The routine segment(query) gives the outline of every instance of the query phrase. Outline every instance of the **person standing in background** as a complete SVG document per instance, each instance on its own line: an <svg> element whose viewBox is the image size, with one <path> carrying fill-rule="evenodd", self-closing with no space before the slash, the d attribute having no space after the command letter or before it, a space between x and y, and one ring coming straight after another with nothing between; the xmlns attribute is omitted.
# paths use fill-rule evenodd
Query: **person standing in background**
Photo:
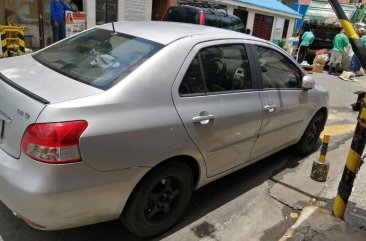
<svg viewBox="0 0 366 241"><path fill-rule="evenodd" d="M349 65L350 70L354 72L357 75L358 72L360 71L361 65L358 59L354 53L353 55L350 62L350 67ZM364 46L366 47L366 32L364 28L360 28L358 31L358 35L360 36L360 40L362 41Z"/></svg>
<svg viewBox="0 0 366 241"><path fill-rule="evenodd" d="M300 48L298 54L297 62L301 64L304 60L306 56L307 51L309 47L312 43L314 41L315 37L313 33L313 29L307 29L307 30L302 36L302 41L300 45Z"/></svg>
<svg viewBox="0 0 366 241"><path fill-rule="evenodd" d="M75 10L64 3L63 1L59 0L51 0L50 6L51 18L51 22L53 37L53 42L56 42L65 38L66 34L65 23L65 11L71 11L75 12Z"/></svg>
<svg viewBox="0 0 366 241"><path fill-rule="evenodd" d="M345 51L344 48L349 45L349 41L347 36L344 34L344 30L342 29L340 33L336 35L333 41L333 48L331 54L330 60L328 64L329 65L329 69L328 73L338 75L340 64L341 66L342 60L342 56ZM333 73L333 66L335 70L334 71Z"/></svg>

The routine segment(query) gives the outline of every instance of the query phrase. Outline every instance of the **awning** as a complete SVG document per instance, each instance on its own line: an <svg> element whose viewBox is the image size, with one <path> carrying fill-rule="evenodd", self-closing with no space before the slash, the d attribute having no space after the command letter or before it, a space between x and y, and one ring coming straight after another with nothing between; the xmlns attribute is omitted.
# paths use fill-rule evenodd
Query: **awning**
<svg viewBox="0 0 366 241"><path fill-rule="evenodd" d="M266 9L274 11L280 13L294 16L296 18L302 18L302 15L290 8L286 5L276 0L235 0L233 1L245 4L250 5L261 8L264 10Z"/></svg>

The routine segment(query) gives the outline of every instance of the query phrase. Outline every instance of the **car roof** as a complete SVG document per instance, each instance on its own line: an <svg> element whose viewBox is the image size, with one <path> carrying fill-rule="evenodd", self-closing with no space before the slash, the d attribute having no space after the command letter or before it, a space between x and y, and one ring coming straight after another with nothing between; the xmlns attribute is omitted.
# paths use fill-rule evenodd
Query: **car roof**
<svg viewBox="0 0 366 241"><path fill-rule="evenodd" d="M175 41L179 39L191 36L204 35L212 37L212 39L233 38L247 39L258 40L262 40L255 37L241 33L233 31L220 28L206 26L194 24L180 23L176 22L160 21L133 21L129 22L124 21L120 22L115 22L114 24L116 32L118 32L142 38L150 40L161 44L166 45ZM111 23L107 24L101 25L96 28L101 28L105 29L112 30L113 28Z"/></svg>

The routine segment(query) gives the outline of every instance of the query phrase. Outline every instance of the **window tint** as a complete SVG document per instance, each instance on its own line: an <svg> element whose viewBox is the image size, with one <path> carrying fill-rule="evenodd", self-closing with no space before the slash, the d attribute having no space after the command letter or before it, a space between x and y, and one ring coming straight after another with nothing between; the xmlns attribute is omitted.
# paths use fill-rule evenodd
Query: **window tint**
<svg viewBox="0 0 366 241"><path fill-rule="evenodd" d="M296 67L294 63L285 56L271 49L259 46L257 46L257 53L262 73L263 88L301 88L301 74L300 70Z"/></svg>
<svg viewBox="0 0 366 241"><path fill-rule="evenodd" d="M196 94L203 93L206 91L205 90L202 78L202 74L200 70L200 66L198 56L196 56L193 60L186 73L179 88L179 92L181 95L192 94Z"/></svg>
<svg viewBox="0 0 366 241"><path fill-rule="evenodd" d="M56 44L39 52L32 56L40 63L62 74L81 82L104 90L109 88L119 82L122 78L130 73L164 46L149 40L119 33L114 34L109 30L95 28L72 37Z"/></svg>
<svg viewBox="0 0 366 241"><path fill-rule="evenodd" d="M223 46L217 46L205 48L200 51L205 80L209 92L214 92L238 90L248 89L252 89L252 84L249 64L247 55L243 45L227 45Z"/></svg>

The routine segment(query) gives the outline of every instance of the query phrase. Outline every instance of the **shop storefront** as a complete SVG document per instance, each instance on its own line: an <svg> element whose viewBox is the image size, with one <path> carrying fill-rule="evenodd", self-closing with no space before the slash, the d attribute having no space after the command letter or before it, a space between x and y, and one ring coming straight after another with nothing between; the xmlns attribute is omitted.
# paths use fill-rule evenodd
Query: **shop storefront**
<svg viewBox="0 0 366 241"><path fill-rule="evenodd" d="M71 6L76 10L85 12L86 18L86 27L89 28L102 24L114 21L122 21L151 20L153 15L159 18L171 3L176 1L162 0L87 0L61 0L65 3ZM52 43L52 30L50 20L50 4L51 0L0 0L0 25L9 25L24 26L26 29L25 38L27 48L37 49L48 45ZM152 13L154 3L157 10ZM161 5L158 4L165 3Z"/></svg>

